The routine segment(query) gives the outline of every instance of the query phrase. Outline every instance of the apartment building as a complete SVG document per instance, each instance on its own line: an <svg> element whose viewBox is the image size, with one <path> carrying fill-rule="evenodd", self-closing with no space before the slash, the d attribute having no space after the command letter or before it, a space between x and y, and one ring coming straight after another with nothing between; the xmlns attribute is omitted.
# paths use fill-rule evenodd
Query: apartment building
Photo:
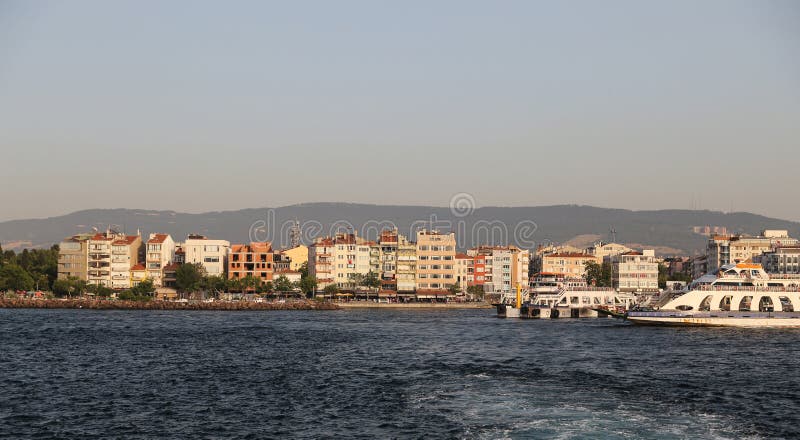
<svg viewBox="0 0 800 440"><path fill-rule="evenodd" d="M593 262L601 265L602 261L593 255L581 252L564 252L560 253L547 254L542 256L542 266L540 272L544 273L563 274L569 277L578 278L584 277L586 272L586 263Z"/></svg>
<svg viewBox="0 0 800 440"><path fill-rule="evenodd" d="M474 258L464 253L457 253L455 257L456 283L463 292L474 282Z"/></svg>
<svg viewBox="0 0 800 440"><path fill-rule="evenodd" d="M249 244L233 244L230 248L230 253L228 257L228 279L240 279L248 276L258 278L263 282L272 281L275 269L274 266L274 253L270 242L252 242Z"/></svg>
<svg viewBox="0 0 800 440"><path fill-rule="evenodd" d="M799 244L797 239L789 237L787 230L763 230L760 236L737 235L717 235L710 237L707 243L708 268L711 272L727 264L745 262L756 256L780 246L793 246Z"/></svg>
<svg viewBox="0 0 800 440"><path fill-rule="evenodd" d="M130 276L131 274L130 283L131 287L134 287L140 284L144 280L148 279L147 270L144 264L140 263L135 265L130 268Z"/></svg>
<svg viewBox="0 0 800 440"><path fill-rule="evenodd" d="M59 249L57 273L58 279L66 279L72 277L85 281L88 281L88 261L89 239L95 234L80 234L66 238L59 243Z"/></svg>
<svg viewBox="0 0 800 440"><path fill-rule="evenodd" d="M543 272L543 259L545 255L560 253L562 254L585 253L585 250L569 245L559 245L551 243L546 245L538 245L534 253L530 263L530 267L533 272Z"/></svg>
<svg viewBox="0 0 800 440"><path fill-rule="evenodd" d="M800 246L780 246L772 250L753 257L753 262L761 264L766 272L774 274L800 274Z"/></svg>
<svg viewBox="0 0 800 440"><path fill-rule="evenodd" d="M529 281L529 271L530 253L515 246L481 246L467 250L467 255L474 257L482 256L480 263L473 261L473 278L477 277L476 269L480 268L483 277L479 284L483 285L485 293L510 293L515 290L517 285L527 288ZM473 281L478 284L477 280Z"/></svg>
<svg viewBox="0 0 800 440"><path fill-rule="evenodd" d="M147 276L153 283L157 287L164 287L163 276L163 269L173 261L176 246L172 237L168 234L154 233L149 235L146 247L145 266L147 270Z"/></svg>
<svg viewBox="0 0 800 440"><path fill-rule="evenodd" d="M623 253L632 251L633 249L618 243L605 243L600 241L587 248L585 253L592 255L598 258L599 261L603 261L605 257L622 254Z"/></svg>
<svg viewBox="0 0 800 440"><path fill-rule="evenodd" d="M456 282L455 277L455 267L456 241L454 233L442 233L438 231L423 229L417 232L416 248L417 260L416 280L417 290L444 290Z"/></svg>
<svg viewBox="0 0 800 440"><path fill-rule="evenodd" d="M185 264L192 264L198 263L203 266L207 275L224 277L227 266L227 259L230 247L230 242L223 240L211 239L202 235L190 234L181 246L185 254Z"/></svg>
<svg viewBox="0 0 800 440"><path fill-rule="evenodd" d="M281 250L280 254L288 258L289 262L288 270L294 271L298 271L301 269L302 265L308 263L309 249L306 245L299 245L292 248Z"/></svg>
<svg viewBox="0 0 800 440"><path fill-rule="evenodd" d="M131 268L139 264L139 258L143 245L141 236L137 235L135 236L122 236L115 239L111 244L111 282L110 287L114 289L128 289L132 287L132 281Z"/></svg>
<svg viewBox="0 0 800 440"><path fill-rule="evenodd" d="M323 289L331 284L335 284L340 289L351 290L356 288L355 279L357 274L366 275L372 270L371 257L371 250L374 243L367 241L353 233L338 233L332 237L319 238L309 248L309 274L317 278L319 289Z"/></svg>
<svg viewBox="0 0 800 440"><path fill-rule="evenodd" d="M622 292L631 292L635 293L652 292L658 291L658 270L659 262L655 256L654 250L644 250L643 252L631 251L616 255L606 257L612 263L612 278L613 286Z"/></svg>
<svg viewBox="0 0 800 440"><path fill-rule="evenodd" d="M333 238L329 237L317 239L308 249L308 262L309 276L315 277L317 281L317 287L321 290L334 283L334 275L333 271L335 246Z"/></svg>
<svg viewBox="0 0 800 440"><path fill-rule="evenodd" d="M97 233L88 240L88 256L87 283L92 284L111 287L112 242L116 240L117 235L109 231L105 233Z"/></svg>
<svg viewBox="0 0 800 440"><path fill-rule="evenodd" d="M416 243L408 240L405 236L398 234L397 239L397 247L395 277L398 295L407 295L411 292L415 291L417 287L416 283L417 261L417 248Z"/></svg>

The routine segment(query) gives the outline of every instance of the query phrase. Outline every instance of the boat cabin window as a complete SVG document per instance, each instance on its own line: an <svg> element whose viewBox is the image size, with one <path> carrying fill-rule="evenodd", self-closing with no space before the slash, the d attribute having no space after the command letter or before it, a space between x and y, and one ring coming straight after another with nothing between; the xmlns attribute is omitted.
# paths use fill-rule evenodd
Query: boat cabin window
<svg viewBox="0 0 800 440"><path fill-rule="evenodd" d="M700 304L698 310L701 311L710 311L710 307L712 296L713 295L707 295Z"/></svg>
<svg viewBox="0 0 800 440"><path fill-rule="evenodd" d="M744 296L740 302L739 305L738 310L741 311L750 311L751 301L752 303L752 296Z"/></svg>
<svg viewBox="0 0 800 440"><path fill-rule="evenodd" d="M579 304L579 297L575 296L574 296L570 298L570 303L573 304Z"/></svg>
<svg viewBox="0 0 800 440"><path fill-rule="evenodd" d="M719 304L719 309L723 311L730 311L730 308L732 299L732 295L724 295Z"/></svg>
<svg viewBox="0 0 800 440"><path fill-rule="evenodd" d="M763 296L760 298L759 305L759 311L762 312L773 312L774 310L774 305L772 299L768 296Z"/></svg>
<svg viewBox="0 0 800 440"><path fill-rule="evenodd" d="M772 287L783 287L783 284L781 283L771 282L767 284L769 285L767 286Z"/></svg>
<svg viewBox="0 0 800 440"><path fill-rule="evenodd" d="M693 307L688 305L680 305L675 307L678 310L684 311L688 311L693 309Z"/></svg>
<svg viewBox="0 0 800 440"><path fill-rule="evenodd" d="M793 312L794 310L793 305L791 301L788 297L784 296L780 296L779 299L781 303L782 309L782 311L787 312Z"/></svg>

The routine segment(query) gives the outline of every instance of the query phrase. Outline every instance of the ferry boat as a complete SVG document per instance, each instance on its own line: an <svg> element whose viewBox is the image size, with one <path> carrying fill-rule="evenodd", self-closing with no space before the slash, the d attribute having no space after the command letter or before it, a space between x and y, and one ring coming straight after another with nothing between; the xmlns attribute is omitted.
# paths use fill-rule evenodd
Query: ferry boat
<svg viewBox="0 0 800 440"><path fill-rule="evenodd" d="M515 299L505 298L495 305L498 312L498 317L540 318L544 319L565 318L590 318L605 317L611 314L622 314L633 307L637 298L632 294L618 292L611 288L605 288L589 286L583 278L570 278L563 274L541 273L533 277L528 293L529 298L524 301L518 286L518 294ZM606 311L611 313L602 313Z"/></svg>
<svg viewBox="0 0 800 440"><path fill-rule="evenodd" d="M683 294L678 294L656 310L631 310L621 317L634 324L653 325L707 326L764 327L800 327L800 311L795 311L795 305L800 306L800 275L771 275L766 273L760 264L749 263L728 264L714 272L705 275L692 282Z"/></svg>
<svg viewBox="0 0 800 440"><path fill-rule="evenodd" d="M589 286L584 278L569 278L562 274L541 273L535 276L531 285L532 297L530 301L522 306L521 317L526 318L590 318L605 317L610 314L601 311L609 311L613 313L623 313L633 307L636 303L636 298L634 294L618 292L611 288Z"/></svg>

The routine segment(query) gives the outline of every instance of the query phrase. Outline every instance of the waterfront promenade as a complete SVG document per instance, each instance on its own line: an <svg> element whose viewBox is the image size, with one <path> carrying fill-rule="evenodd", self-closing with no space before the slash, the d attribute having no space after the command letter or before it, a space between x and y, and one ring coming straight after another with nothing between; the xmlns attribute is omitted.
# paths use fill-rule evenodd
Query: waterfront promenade
<svg viewBox="0 0 800 440"><path fill-rule="evenodd" d="M380 303L369 301L352 301L348 302L334 303L338 306L345 309L359 309L363 308L378 309L489 309L494 307L485 302L459 302L437 303L416 302L412 303Z"/></svg>
<svg viewBox="0 0 800 440"><path fill-rule="evenodd" d="M225 311L292 310L339 310L338 305L329 302L311 301L305 300L264 302L246 301L183 302L165 301L132 301L81 299L0 299L0 308L6 308L65 309L127 310L192 310Z"/></svg>

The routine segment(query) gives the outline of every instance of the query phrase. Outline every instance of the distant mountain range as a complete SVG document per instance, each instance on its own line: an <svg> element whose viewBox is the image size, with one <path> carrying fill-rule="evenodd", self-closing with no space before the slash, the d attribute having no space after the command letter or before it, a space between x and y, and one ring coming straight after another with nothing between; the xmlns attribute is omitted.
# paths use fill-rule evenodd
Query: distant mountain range
<svg viewBox="0 0 800 440"><path fill-rule="evenodd" d="M336 203L309 203L275 208L247 209L197 214L133 209L97 209L80 211L57 217L0 222L0 241L4 249L19 249L29 247L47 247L72 234L111 227L129 234L159 232L172 234L179 242L189 233L197 233L234 242L270 240L277 246L288 245L288 231L295 219L301 224L304 242L310 243L315 236L354 226L362 236L373 239L381 227L396 225L402 234L411 235L410 231L424 227L456 231L461 249L475 245L513 243L526 248L533 248L536 244L552 242L561 243L572 240L575 244L584 245L598 239L609 240L614 234L618 242L641 247L655 248L661 255L684 254L690 255L704 249L707 238L693 231L694 226L721 226L732 232L756 234L765 229L787 229L792 236L800 237L800 223L766 217L749 213L726 213L710 211L672 210L637 211L570 205L527 207L488 207L452 212L450 208L417 206L400 206Z"/></svg>

